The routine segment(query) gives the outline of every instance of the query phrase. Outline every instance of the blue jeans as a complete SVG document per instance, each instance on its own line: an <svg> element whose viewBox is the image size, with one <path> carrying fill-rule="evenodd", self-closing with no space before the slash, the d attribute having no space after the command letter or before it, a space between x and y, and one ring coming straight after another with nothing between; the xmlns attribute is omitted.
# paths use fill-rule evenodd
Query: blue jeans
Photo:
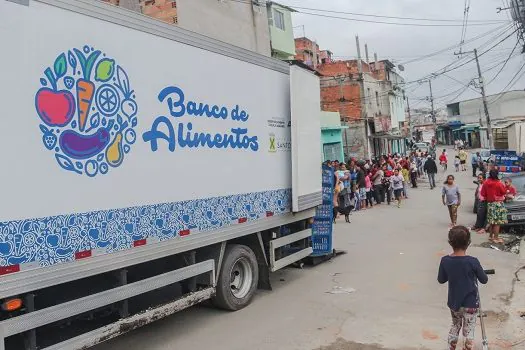
<svg viewBox="0 0 525 350"><path fill-rule="evenodd" d="M428 173L428 176L431 189L432 188L436 187L435 180L435 173Z"/></svg>

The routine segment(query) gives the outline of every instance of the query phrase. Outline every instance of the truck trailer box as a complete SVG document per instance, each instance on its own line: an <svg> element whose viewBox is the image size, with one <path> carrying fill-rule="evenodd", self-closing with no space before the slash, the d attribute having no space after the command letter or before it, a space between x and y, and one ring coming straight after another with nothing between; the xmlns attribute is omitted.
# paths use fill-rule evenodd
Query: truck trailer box
<svg viewBox="0 0 525 350"><path fill-rule="evenodd" d="M220 244L312 217L314 207L321 202L319 103L319 80L313 74L279 61L195 34L135 13L94 1L31 0L0 2L0 30L4 51L0 56L2 121L0 191L0 299L26 295L35 291L144 263L170 255L219 244L222 259L226 248ZM217 283L220 265L218 259L200 262L213 276L212 288ZM18 327L12 319L4 326L4 337L31 329ZM292 242L277 241L272 248L284 247ZM308 255L312 248L303 250L298 258ZM299 238L308 239L307 227ZM52 322L71 316L63 314ZM281 235L274 229L273 239Z"/></svg>

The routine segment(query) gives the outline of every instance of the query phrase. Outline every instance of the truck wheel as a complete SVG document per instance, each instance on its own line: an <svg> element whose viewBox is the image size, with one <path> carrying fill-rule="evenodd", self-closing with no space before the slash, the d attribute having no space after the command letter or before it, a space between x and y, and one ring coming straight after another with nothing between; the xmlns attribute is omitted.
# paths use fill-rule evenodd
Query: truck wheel
<svg viewBox="0 0 525 350"><path fill-rule="evenodd" d="M229 245L226 249L223 262L219 273L219 277L216 289L216 295L212 301L215 306L226 310L235 311L243 308L249 304L257 288L258 282L258 265L256 257L254 253L249 247L242 245Z"/></svg>

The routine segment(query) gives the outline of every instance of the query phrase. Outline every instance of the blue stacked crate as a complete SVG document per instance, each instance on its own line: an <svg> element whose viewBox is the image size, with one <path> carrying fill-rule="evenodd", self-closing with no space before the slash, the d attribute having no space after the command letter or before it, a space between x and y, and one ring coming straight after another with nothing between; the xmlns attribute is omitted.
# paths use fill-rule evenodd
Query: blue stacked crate
<svg viewBox="0 0 525 350"><path fill-rule="evenodd" d="M322 174L322 193L323 203L316 208L316 213L312 227L312 244L313 252L312 256L319 256L329 254L331 254L333 250L332 245L332 233L333 211L333 185L334 173L332 168L323 165Z"/></svg>

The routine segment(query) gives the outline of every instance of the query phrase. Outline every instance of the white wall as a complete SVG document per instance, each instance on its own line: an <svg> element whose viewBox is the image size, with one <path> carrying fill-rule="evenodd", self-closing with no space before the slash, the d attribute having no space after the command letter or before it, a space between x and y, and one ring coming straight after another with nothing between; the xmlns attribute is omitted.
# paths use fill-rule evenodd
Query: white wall
<svg viewBox="0 0 525 350"><path fill-rule="evenodd" d="M226 0L222 1L214 0L177 0L178 24L180 27L253 51L255 51L266 56L271 56L271 51L270 40L266 7L266 1L259 0L260 6L254 5L253 6L246 2L232 1Z"/></svg>
<svg viewBox="0 0 525 350"><path fill-rule="evenodd" d="M525 123L516 123L509 127L508 134L508 142L509 150L515 150L519 153L524 152L525 148Z"/></svg>
<svg viewBox="0 0 525 350"><path fill-rule="evenodd" d="M488 97L489 107L489 112L491 120L495 120L516 117L525 117L525 91L510 91L497 100L495 100L499 95L490 96ZM485 123L485 117L483 103L481 98L479 98L461 102L459 107L460 111L460 116L451 116L449 111L448 121L452 121L459 120L466 124L479 122L480 114L484 125Z"/></svg>
<svg viewBox="0 0 525 350"><path fill-rule="evenodd" d="M397 129L399 128L399 123L405 121L405 102L402 95L398 94L394 95L389 95L391 110L392 128Z"/></svg>

